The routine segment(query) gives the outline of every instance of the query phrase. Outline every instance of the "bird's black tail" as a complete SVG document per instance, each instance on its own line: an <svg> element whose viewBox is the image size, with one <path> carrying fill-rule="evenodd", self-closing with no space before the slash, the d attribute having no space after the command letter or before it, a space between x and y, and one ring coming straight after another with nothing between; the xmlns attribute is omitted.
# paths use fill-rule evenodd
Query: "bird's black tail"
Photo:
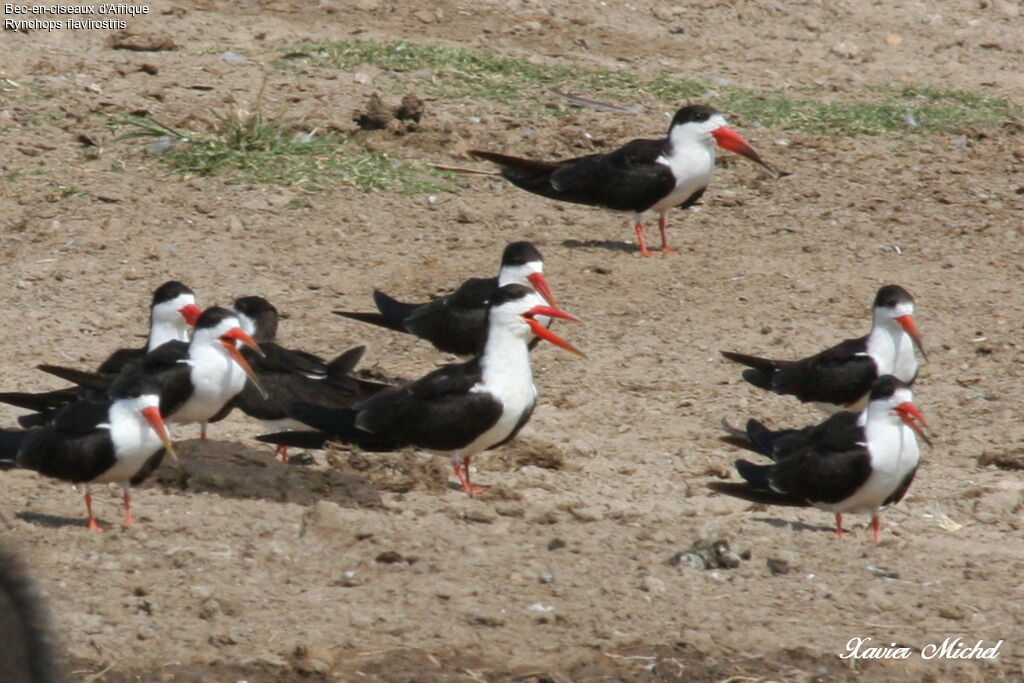
<svg viewBox="0 0 1024 683"><path fill-rule="evenodd" d="M61 366L56 366L43 364L37 366L37 369L56 376L80 386L101 391L106 391L113 382L113 378L108 376Z"/></svg>
<svg viewBox="0 0 1024 683"><path fill-rule="evenodd" d="M4 403L32 411L39 412L56 409L80 399L80 392L75 389L61 389L52 391L34 393L30 392L0 392L0 403Z"/></svg>
<svg viewBox="0 0 1024 683"><path fill-rule="evenodd" d="M563 198L573 202L571 198L561 197L562 193L551 185L550 180L551 174L558 170L560 164L552 162L528 159L491 152L476 150L471 150L467 153L473 157L489 161L499 165L503 177L513 184L525 190L553 198Z"/></svg>
<svg viewBox="0 0 1024 683"><path fill-rule="evenodd" d="M807 503L790 495L768 490L762 490L754 488L748 483L728 482L711 482L707 485L713 491L751 502L772 505L780 505L796 507L807 507Z"/></svg>
<svg viewBox="0 0 1024 683"><path fill-rule="evenodd" d="M336 311L332 311L337 315L372 324L399 332L408 333L405 323L406 318L421 305L419 304L410 304L397 301L379 290L375 290L373 297L379 313Z"/></svg>
<svg viewBox="0 0 1024 683"><path fill-rule="evenodd" d="M0 429L0 469L4 470L11 469L17 466L17 456L23 441L28 432L12 430L4 430Z"/></svg>
<svg viewBox="0 0 1024 683"><path fill-rule="evenodd" d="M346 378L353 372L365 353L366 346L360 345L341 353L327 364L327 373L328 379L341 379Z"/></svg>
<svg viewBox="0 0 1024 683"><path fill-rule="evenodd" d="M790 361L773 360L755 356L733 352L721 351L721 355L727 359L748 366L750 369L744 371L742 375L746 381L757 387L768 390L772 390L772 380L775 372L789 365Z"/></svg>
<svg viewBox="0 0 1024 683"><path fill-rule="evenodd" d="M262 435L255 437L258 441L291 447L310 449L321 449L325 447L328 441L327 435L323 432L311 431L286 431Z"/></svg>

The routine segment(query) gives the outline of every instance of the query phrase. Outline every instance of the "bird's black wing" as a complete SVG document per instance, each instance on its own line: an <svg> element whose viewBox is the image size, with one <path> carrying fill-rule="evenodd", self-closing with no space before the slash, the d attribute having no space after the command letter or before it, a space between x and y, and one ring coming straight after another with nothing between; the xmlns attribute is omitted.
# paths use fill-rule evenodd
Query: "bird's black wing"
<svg viewBox="0 0 1024 683"><path fill-rule="evenodd" d="M791 394L804 402L822 402L848 405L856 402L869 392L877 374L875 363L866 353L866 337L846 340L815 355L789 364L779 369L772 377L772 389L779 394Z"/></svg>
<svg viewBox="0 0 1024 683"><path fill-rule="evenodd" d="M360 429L375 434L390 434L410 445L433 450L452 451L466 446L496 423L502 412L502 405L486 392L469 391L480 379L479 363L475 360L466 363L444 366L403 387L384 391L355 406L359 413L355 423Z"/></svg>
<svg viewBox="0 0 1024 683"><path fill-rule="evenodd" d="M770 467L768 481L772 490L801 498L812 503L836 503L846 498L866 481L871 474L870 459L866 447L855 444L849 448L841 450L830 450L824 445L813 446L794 453Z"/></svg>
<svg viewBox="0 0 1024 683"><path fill-rule="evenodd" d="M430 342L439 350L460 355L471 355L479 352L486 338L487 324L487 305L497 286L497 278L473 278L463 283L455 292L419 307L405 319L405 327L411 333Z"/></svg>
<svg viewBox="0 0 1024 683"><path fill-rule="evenodd" d="M122 371L128 365L138 361L146 354L147 350L144 346L143 348L129 348L119 349L113 352L104 362L100 364L96 371L97 373L113 375Z"/></svg>
<svg viewBox="0 0 1024 683"><path fill-rule="evenodd" d="M625 211L644 211L669 194L675 185L675 178L667 166L656 161L664 150L664 140L638 139L610 153L589 155L562 162L557 170L551 174L548 184L551 189L550 198Z"/></svg>
<svg viewBox="0 0 1024 683"><path fill-rule="evenodd" d="M108 429L100 426L106 424L109 417L110 402L85 400L70 405L55 416L50 425L30 432L25 437L17 458L18 466L37 471L44 475L72 482L83 482L92 480L110 468L116 460Z"/></svg>

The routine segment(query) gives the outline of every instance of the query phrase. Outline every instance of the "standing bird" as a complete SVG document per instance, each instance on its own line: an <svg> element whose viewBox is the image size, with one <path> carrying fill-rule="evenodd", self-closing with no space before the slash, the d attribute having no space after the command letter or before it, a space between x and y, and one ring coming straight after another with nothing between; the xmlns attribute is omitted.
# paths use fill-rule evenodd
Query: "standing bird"
<svg viewBox="0 0 1024 683"><path fill-rule="evenodd" d="M350 408L338 410L307 404L293 406L291 415L319 432L285 432L258 437L261 441L320 449L328 441L351 443L370 451L390 451L409 446L451 454L454 472L466 494L474 495L485 490L471 483L470 462L474 455L503 444L515 436L528 420L536 403L537 391L533 381L527 345L533 335L580 355L584 355L537 320L538 316L576 320L574 316L548 305L533 289L520 285L505 285L491 296L486 340L479 355L468 362L446 365L405 386L387 389Z"/></svg>
<svg viewBox="0 0 1024 683"><path fill-rule="evenodd" d="M666 214L673 207L688 208L699 200L711 181L716 159L716 145L746 157L776 173L743 137L727 126L724 117L713 107L702 105L688 105L677 111L664 138L634 140L613 151L559 161L530 160L487 151L471 150L469 155L499 164L503 176L517 187L548 198L632 213L640 253L645 257L653 255L647 248L641 214L649 209L658 212L663 254L675 251L669 247L666 232Z"/></svg>
<svg viewBox="0 0 1024 683"><path fill-rule="evenodd" d="M263 356L248 347L242 349L242 354L250 364L266 395L253 383L247 382L232 404L249 416L263 421L268 429L298 428L305 425L289 417L288 407L297 402L311 403L332 408L345 408L367 398L389 385L356 378L351 375L366 349L358 345L329 362L309 352L287 348L277 343L276 337L279 315L277 310L266 298L256 296L238 298L233 305L242 327L260 346ZM288 462L287 446L279 445L276 452L283 464Z"/></svg>
<svg viewBox="0 0 1024 683"><path fill-rule="evenodd" d="M844 341L815 355L795 361L774 360L722 350L723 357L750 367L742 373L744 379L755 386L783 395L793 395L803 402L816 402L826 408L858 411L862 408L874 382L883 375L890 374L909 384L913 383L919 371L915 348L926 358L914 318L914 298L898 284L880 287L874 300L872 329L868 335Z"/></svg>
<svg viewBox="0 0 1024 683"><path fill-rule="evenodd" d="M48 426L26 431L0 430L0 469L20 468L34 470L46 476L74 483L101 483L114 482L122 484L126 526L134 523L131 507L130 487L144 481L161 463L165 450L177 461L159 406L159 388L153 379L141 373L131 373L119 379L109 389L109 398L104 400L86 399L72 404L60 411ZM89 529L102 530L93 512L91 493L87 485L85 496Z"/></svg>
<svg viewBox="0 0 1024 683"><path fill-rule="evenodd" d="M746 483L711 483L712 490L755 502L770 504L817 507L835 513L837 536L843 537L842 515L846 513L866 513L871 515L871 531L877 543L880 533L880 508L901 501L909 488L919 465L919 452L915 433L930 444L923 431L924 416L914 403L910 386L888 374L874 382L865 411L859 415L847 412L834 415L818 426L772 434L757 423L764 432L751 434L751 450L762 452L775 462L770 465L758 465L739 459L734 464Z"/></svg>
<svg viewBox="0 0 1024 683"><path fill-rule="evenodd" d="M231 410L231 402L242 390L248 378L259 392L266 394L253 370L238 348L238 344L244 344L261 353L259 345L241 328L241 322L235 313L222 307L209 307L198 319L190 342L173 341L164 344L129 366L126 370L140 370L154 379L160 387L160 413L170 422L180 424L201 423L201 438L206 439L206 423L219 420ZM40 369L75 383L101 391L106 390L116 378L57 366L41 365Z"/></svg>
<svg viewBox="0 0 1024 683"><path fill-rule="evenodd" d="M487 309L490 298L498 288L510 284L518 284L533 288L552 305L556 305L554 296L543 272L544 264L541 254L531 242L521 241L508 244L503 252L498 277L468 279L451 294L424 304L402 303L375 289L374 297L379 313L333 311L337 315L373 324L393 330L412 334L428 341L441 351L466 356L478 353L487 334Z"/></svg>

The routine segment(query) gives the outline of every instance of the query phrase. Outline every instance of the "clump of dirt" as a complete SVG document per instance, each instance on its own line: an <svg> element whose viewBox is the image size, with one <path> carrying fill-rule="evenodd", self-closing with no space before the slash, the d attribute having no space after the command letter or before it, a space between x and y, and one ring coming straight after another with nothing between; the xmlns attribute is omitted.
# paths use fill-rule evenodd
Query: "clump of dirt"
<svg viewBox="0 0 1024 683"><path fill-rule="evenodd" d="M400 135L416 130L425 112L425 102L413 93L406 94L398 105L389 105L376 93L372 93L363 108L355 111L352 118L362 130L381 130L385 129Z"/></svg>
<svg viewBox="0 0 1024 683"><path fill-rule="evenodd" d="M366 478L333 470L323 471L280 465L269 450L265 452L255 450L238 443L209 440L189 440L176 443L180 466L176 468L165 459L164 464L149 481L148 485L197 493L201 492L214 493L231 498L260 499L309 505L321 500L333 502L344 507L380 507L382 503L379 492Z"/></svg>
<svg viewBox="0 0 1024 683"><path fill-rule="evenodd" d="M987 451L981 454L978 458L978 464L982 466L994 465L1000 469L1009 470L1024 470L1024 448L1017 447L1006 450L994 451Z"/></svg>
<svg viewBox="0 0 1024 683"><path fill-rule="evenodd" d="M528 437L517 437L516 439L486 457L486 468L501 471L510 471L527 466L533 466L553 470L563 470L566 465L566 455L563 449L551 443Z"/></svg>
<svg viewBox="0 0 1024 683"><path fill-rule="evenodd" d="M449 478L449 471L441 458L426 457L411 451L404 451L393 453L369 453L357 450L343 450L327 451L327 461L337 472L350 475L354 474L366 479L378 490L399 493L405 493L415 489L437 491L443 490Z"/></svg>

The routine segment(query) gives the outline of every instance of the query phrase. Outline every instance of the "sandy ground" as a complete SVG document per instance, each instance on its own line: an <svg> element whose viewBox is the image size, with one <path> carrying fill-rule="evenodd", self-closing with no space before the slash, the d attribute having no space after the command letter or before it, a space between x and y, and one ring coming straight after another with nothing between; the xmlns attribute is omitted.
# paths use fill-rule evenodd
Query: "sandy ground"
<svg viewBox="0 0 1024 683"><path fill-rule="evenodd" d="M544 201L482 176L438 196L367 193L342 186L295 209L296 189L179 178L126 144L83 149L78 135L110 141L100 109L146 111L167 123L253 101L270 56L301 40L359 37L480 46L553 63L596 64L787 90L826 85L839 93L879 85L934 85L1024 97L1020 4L1006 0L905 4L896 12L878 3L663 3L480 2L469 5L326 0L317 6L277 1L155 3L129 26L137 33L173 39L179 49L159 52L112 50L103 31L0 33L0 76L37 90L0 83L0 258L2 389L47 389L60 385L31 368L42 361L95 365L113 347L141 343L150 291L170 277L188 282L206 305L262 293L283 310L282 340L326 356L365 343L367 367L412 378L447 360L422 343L335 317L331 309L367 309L374 286L408 299L430 297L469 277L493 274L504 243L525 238L539 245L560 303L587 320L563 333L591 356L586 362L548 346L532 356L542 401L518 441L479 461L478 480L496 489L478 500L450 488L445 461L408 453L368 457L342 450L318 457L312 470L345 474L316 489L334 502L297 494L288 472L244 494L245 468L275 468L256 424L236 415L214 428L212 450L250 447L233 478L187 492L155 484L137 494L138 525L121 527L114 488L96 496L108 533L86 533L80 492L25 472L3 473L2 538L21 551L49 600L72 680L584 681L589 680L1024 680L1024 577L1022 449L1024 136L1013 124L957 134L838 138L774 130L733 118L733 124L790 176L775 182L751 164L725 159L700 209L670 218L680 255L641 259L622 216ZM874 546L861 517L839 542L824 511L763 508L710 493L706 483L729 476L735 450L719 442L718 422L757 416L778 427L819 421L814 409L752 389L717 352L724 348L793 358L866 331L873 292L892 281L913 291L929 356L915 394L938 435L906 500L885 514L883 542ZM463 154L473 146L566 156L661 132L671 109L637 92L638 115L578 110L527 136L505 110L431 99L420 131L402 137L381 130L364 141L399 158L482 168ZM268 71L267 108L308 126L352 130L351 112L374 91L377 74L311 69ZM668 562L699 539L724 539L747 557L734 569L697 570ZM924 659L920 648L954 637L1002 644L997 659L985 662ZM914 648L908 660L875 662L837 658L853 636ZM219 58L229 48L253 56L243 64ZM0 423L11 426L18 412L3 406ZM770 572L769 559L787 562L789 573Z"/></svg>

